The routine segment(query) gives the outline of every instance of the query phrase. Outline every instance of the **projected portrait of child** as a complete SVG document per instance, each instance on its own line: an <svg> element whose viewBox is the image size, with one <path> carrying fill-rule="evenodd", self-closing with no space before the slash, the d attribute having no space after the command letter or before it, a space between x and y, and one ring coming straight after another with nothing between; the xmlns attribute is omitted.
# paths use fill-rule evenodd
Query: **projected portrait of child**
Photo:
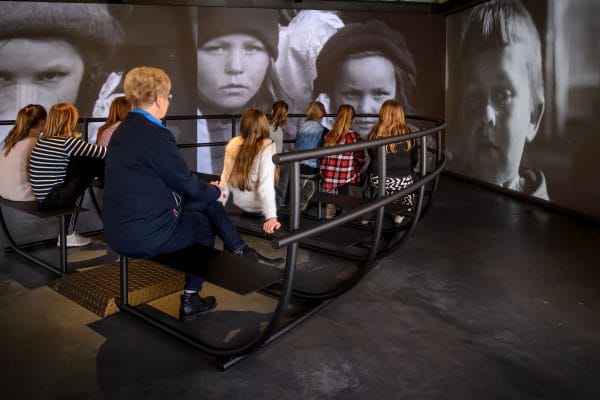
<svg viewBox="0 0 600 400"><path fill-rule="evenodd" d="M0 7L0 120L13 120L18 110L29 103L40 104L47 108L58 102L76 103L81 100L81 91L96 90L106 77L101 72L101 62L107 59L116 45L120 42L122 35L121 28L108 12L105 5L95 4L64 4L17 2L1 2ZM10 126L0 126L0 143L4 140ZM93 100L89 100L89 104L81 104L81 109L91 108Z"/></svg>
<svg viewBox="0 0 600 400"><path fill-rule="evenodd" d="M521 162L525 145L533 140L538 130L544 109L544 92L540 38L531 16L519 0L493 0L473 8L464 23L458 52L459 68L459 120L456 141L461 141L460 151L455 155L461 173L477 179L548 200L544 175L539 171L526 168Z"/></svg>
<svg viewBox="0 0 600 400"><path fill-rule="evenodd" d="M323 47L316 61L317 75L314 84L314 96L330 110L335 110L342 104L352 105L358 114L377 114L384 101L390 99L397 99L406 110L412 110L407 97L416 85L416 68L411 54L401 33L391 29L381 21L373 20L367 22L349 24L332 35ZM358 117L353 125L354 130L366 137L375 121L375 117Z"/></svg>
<svg viewBox="0 0 600 400"><path fill-rule="evenodd" d="M274 10L262 9L207 8L198 7L197 77L198 115L239 114L249 106L268 111L275 101L282 100L289 104L294 104L282 87L274 65L278 55L278 13ZM231 140L231 123L229 119L198 120L197 137L199 143ZM224 156L223 148L215 147L198 148L197 157L197 169L202 172L211 173L218 173L223 166Z"/></svg>

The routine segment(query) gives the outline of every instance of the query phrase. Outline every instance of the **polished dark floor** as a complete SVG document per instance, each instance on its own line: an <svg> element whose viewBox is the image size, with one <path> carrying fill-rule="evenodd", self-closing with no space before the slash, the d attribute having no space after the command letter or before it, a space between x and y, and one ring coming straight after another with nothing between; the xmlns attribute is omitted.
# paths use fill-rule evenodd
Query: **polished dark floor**
<svg viewBox="0 0 600 400"><path fill-rule="evenodd" d="M442 178L437 202L405 246L387 258L353 290L332 303L315 318L258 355L221 374L204 355L123 313L102 320L45 286L52 277L11 254L0 255L0 399L12 399L305 399L600 399L600 227L448 177Z"/></svg>

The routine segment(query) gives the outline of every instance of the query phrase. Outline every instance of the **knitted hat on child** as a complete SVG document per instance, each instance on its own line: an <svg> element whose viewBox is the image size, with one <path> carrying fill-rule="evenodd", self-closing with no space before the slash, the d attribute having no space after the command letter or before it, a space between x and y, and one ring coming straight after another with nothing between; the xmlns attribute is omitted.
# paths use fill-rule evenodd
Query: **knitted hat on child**
<svg viewBox="0 0 600 400"><path fill-rule="evenodd" d="M405 86L409 87L415 84L416 70L412 56L401 33L387 27L382 21L372 20L364 23L350 23L330 37L323 47L316 60L317 77L314 81L314 93L332 93L334 78L325 72L336 73L333 69L342 63L348 56L365 52L379 52L393 64L401 70Z"/></svg>
<svg viewBox="0 0 600 400"><path fill-rule="evenodd" d="M279 28L278 25L278 15L277 11L269 9L246 8L242 9L218 7L198 7L198 45L200 46L209 40L224 35L240 33L245 33L255 37L261 41L266 48L268 53L273 59L277 59L278 53Z"/></svg>
<svg viewBox="0 0 600 400"><path fill-rule="evenodd" d="M82 46L88 48L95 48L99 52L109 52L122 40L122 31L120 25L108 12L106 5L98 4L80 4L70 3L66 4L25 2L0 2L0 40L12 38L62 38L68 41L83 42Z"/></svg>

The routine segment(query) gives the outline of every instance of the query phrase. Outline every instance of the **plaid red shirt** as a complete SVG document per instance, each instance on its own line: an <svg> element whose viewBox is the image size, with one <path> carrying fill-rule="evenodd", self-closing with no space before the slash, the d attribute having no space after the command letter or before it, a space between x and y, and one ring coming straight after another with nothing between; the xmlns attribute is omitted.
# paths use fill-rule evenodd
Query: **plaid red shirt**
<svg viewBox="0 0 600 400"><path fill-rule="evenodd" d="M361 179L360 171L365 163L365 155L363 150L354 152L347 152L340 154L323 157L321 160L320 175L321 173L321 186L327 191L331 191L347 183L360 183ZM344 144L354 143L361 140L359 135L354 131L350 131L344 135Z"/></svg>

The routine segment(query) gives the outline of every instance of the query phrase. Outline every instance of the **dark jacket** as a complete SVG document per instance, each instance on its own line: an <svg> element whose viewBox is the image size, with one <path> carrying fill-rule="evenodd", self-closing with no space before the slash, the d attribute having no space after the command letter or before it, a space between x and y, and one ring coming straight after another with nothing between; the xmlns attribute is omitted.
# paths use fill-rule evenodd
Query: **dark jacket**
<svg viewBox="0 0 600 400"><path fill-rule="evenodd" d="M170 131L151 122L144 116L134 112L130 112L112 136L107 152L104 197L102 214L105 234L109 245L120 254L135 257L147 257L156 254L156 250L170 238L181 223L179 209L183 198L201 205L217 199L221 193L218 188L203 181L190 171L177 148L175 140Z"/></svg>

